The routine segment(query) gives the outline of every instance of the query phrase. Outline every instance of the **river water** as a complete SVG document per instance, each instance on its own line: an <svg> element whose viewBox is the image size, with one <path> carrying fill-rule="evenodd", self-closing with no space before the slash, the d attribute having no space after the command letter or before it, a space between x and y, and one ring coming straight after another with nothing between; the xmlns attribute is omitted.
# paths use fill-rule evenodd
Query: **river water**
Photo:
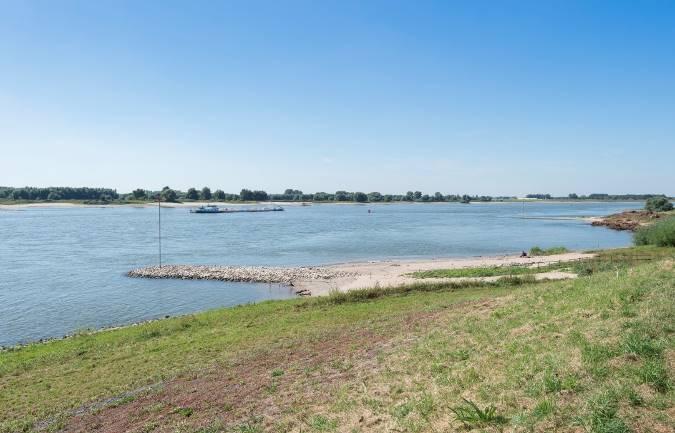
<svg viewBox="0 0 675 433"><path fill-rule="evenodd" d="M623 210L642 207L642 203L534 203L347 205L286 206L284 212L221 214L210 215L190 214L186 208L162 208L162 243L164 263L251 265L312 265L365 260L490 255L519 252L536 245L543 247L563 245L571 249L607 248L630 245L630 234L592 226L576 217L605 215ZM293 297L289 288L273 284L230 283L207 281L151 280L127 278L124 273L133 268L156 264L158 259L157 231L157 208L121 206L104 207L53 207L5 208L0 211L0 346L60 336L79 330L111 326L225 306Z"/></svg>

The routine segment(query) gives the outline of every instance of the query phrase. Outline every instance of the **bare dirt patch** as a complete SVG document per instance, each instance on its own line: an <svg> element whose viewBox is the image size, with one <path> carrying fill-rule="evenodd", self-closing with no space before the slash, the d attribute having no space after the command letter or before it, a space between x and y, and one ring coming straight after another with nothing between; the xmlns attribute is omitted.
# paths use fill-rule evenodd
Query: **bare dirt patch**
<svg viewBox="0 0 675 433"><path fill-rule="evenodd" d="M190 373L166 382L155 391L138 395L135 400L115 407L110 406L94 412L84 411L70 419L63 431L77 433L91 432L114 433L150 431L154 432L193 431L218 423L224 426L255 424L265 431L280 423L292 430L306 430L310 410L332 404L337 390L349 383L361 383L360 376L371 375L379 369L378 355L402 344L410 344L414 339L413 333L433 322L435 317L448 310L410 314L398 323L372 329L341 329L312 338L282 343L241 357L225 365L219 365L209 370ZM481 310L486 307L485 301L461 303ZM364 418L363 422L369 423L375 420Z"/></svg>

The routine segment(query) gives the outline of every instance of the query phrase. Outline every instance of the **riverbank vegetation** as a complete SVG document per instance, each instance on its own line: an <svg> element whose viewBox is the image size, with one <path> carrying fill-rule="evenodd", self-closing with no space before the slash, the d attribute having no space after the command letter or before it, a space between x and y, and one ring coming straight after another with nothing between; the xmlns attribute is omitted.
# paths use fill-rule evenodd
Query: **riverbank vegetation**
<svg viewBox="0 0 675 433"><path fill-rule="evenodd" d="M561 270L560 266L556 264L549 264L547 265L537 266L533 267L526 265L484 266L486 267L463 268L439 269L422 271L418 271L411 274L414 278L465 278L484 277L532 275L538 273L547 272L553 270Z"/></svg>
<svg viewBox="0 0 675 433"><path fill-rule="evenodd" d="M0 201L30 202L33 201L83 201L81 202L94 201L111 202L119 199L120 197L116 190L108 188L68 187L49 187L45 188L33 187L13 188L0 186Z"/></svg>
<svg viewBox="0 0 675 433"><path fill-rule="evenodd" d="M673 367L675 352L675 277L675 249L649 246L599 252L597 258L576 265L590 269L575 280L536 283L526 278L499 283L435 284L393 289L380 288L320 298L269 302L212 311L97 333L84 332L72 338L0 352L0 431L154 432L373 431L567 431L610 432L672 431L675 425L672 413L675 402Z"/></svg>
<svg viewBox="0 0 675 433"><path fill-rule="evenodd" d="M155 201L159 198L164 202L194 201L247 202L272 201L299 202L345 202L370 203L415 202L421 203L438 202L469 203L474 202L509 201L519 200L514 196L500 196L457 194L446 194L439 192L428 194L421 191L409 191L404 194L383 194L379 192L365 192L340 190L333 193L322 192L306 193L298 189L288 188L282 193L268 193L262 190L243 189L238 193L227 193L220 189L213 190L207 186L200 188L193 187L185 191L176 190L166 186L162 190L154 191L138 188L129 193L118 193L115 189L103 188L81 188L59 187L38 188L30 187L17 188L9 187L0 187L0 203L18 203L68 201L88 204L129 203L141 203ZM526 199L551 200L644 200L655 198L669 202L663 195L653 194L636 195L632 194L619 195L591 194L587 196L571 194L567 197L553 197L549 194L528 194Z"/></svg>
<svg viewBox="0 0 675 433"><path fill-rule="evenodd" d="M671 216L649 225L640 228L635 232L634 237L635 243L638 245L654 245L664 247L675 247L675 216Z"/></svg>
<svg viewBox="0 0 675 433"><path fill-rule="evenodd" d="M656 197L666 198L665 194L617 194L595 193L584 195L580 195L575 193L571 193L566 196L553 196L550 194L543 194L540 193L536 194L527 194L526 198L530 199L547 200L580 200L603 201L644 201Z"/></svg>
<svg viewBox="0 0 675 433"><path fill-rule="evenodd" d="M667 212L673 210L673 206L672 202L665 197L652 197L647 199L645 205L645 210L652 212Z"/></svg>
<svg viewBox="0 0 675 433"><path fill-rule="evenodd" d="M567 248L563 246L559 246L547 248L542 248L538 246L535 246L530 249L529 254L531 256L545 256L559 254L563 254L569 252Z"/></svg>
<svg viewBox="0 0 675 433"><path fill-rule="evenodd" d="M603 226L617 230L625 230L634 231L665 219L675 217L675 212L673 209L673 205L670 200L664 197L653 197L646 200L644 210L636 210L626 211L602 217L592 221L592 225Z"/></svg>

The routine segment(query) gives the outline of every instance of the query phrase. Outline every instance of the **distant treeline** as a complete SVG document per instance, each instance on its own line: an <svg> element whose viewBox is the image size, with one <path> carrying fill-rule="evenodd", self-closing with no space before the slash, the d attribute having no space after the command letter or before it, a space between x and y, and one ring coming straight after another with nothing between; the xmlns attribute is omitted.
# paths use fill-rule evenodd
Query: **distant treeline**
<svg viewBox="0 0 675 433"><path fill-rule="evenodd" d="M526 198L532 199L551 200L561 200L565 199L580 200L615 200L619 201L626 200L646 200L653 197L667 197L663 194L615 194L595 193L587 195L578 195L574 193L570 193L568 196L560 197L555 197L550 194L527 194Z"/></svg>
<svg viewBox="0 0 675 433"><path fill-rule="evenodd" d="M17 188L0 186L0 199L20 201L18 200L34 201L39 200L43 201L74 200L107 202L116 200L120 197L116 190L108 188L68 187L48 187L44 188L36 187L25 187Z"/></svg>
<svg viewBox="0 0 675 433"><path fill-rule="evenodd" d="M439 191L432 194L426 194L420 191L409 191L404 194L382 194L378 192L352 192L340 190L333 193L322 192L308 193L295 189L287 189L282 193L268 193L262 190L243 189L238 193L227 193L219 189L213 191L208 187L198 188L190 188L186 191L175 190L167 186L158 192L139 188L127 194L118 194L116 190L108 188L38 187L0 187L0 200L25 201L52 201L67 200L99 203L141 201L153 201L160 197L164 201L170 202L203 200L226 201L252 201L345 202L457 202L465 203L516 200L516 196L483 196L463 194L443 194ZM662 194L625 194L621 195L599 194L579 195L572 193L565 197L555 197L549 194L528 194L525 198L545 200L645 200L652 197L667 197Z"/></svg>
<svg viewBox="0 0 675 433"><path fill-rule="evenodd" d="M353 192L340 190L333 193L322 192L308 193L295 189L287 189L282 193L268 193L262 190L243 189L238 193L227 193L219 189L212 191L208 186L200 189L190 188L186 191L175 190L167 186L159 191L155 191L138 188L127 194L119 194L115 189L97 188L49 187L45 188L27 187L0 187L0 200L27 201L50 201L69 200L91 202L104 202L153 201L160 197L164 201L172 202L198 200L239 201L283 201L352 202L465 202L476 201L487 202L495 200L511 200L517 197L500 197L435 193L433 195L425 194L420 191L409 191L405 194L382 194L378 192Z"/></svg>
<svg viewBox="0 0 675 433"><path fill-rule="evenodd" d="M140 200L152 198L156 199L158 194L166 201L193 200L242 201L282 201L349 202L395 202L399 201L418 202L460 202L481 201L486 202L495 199L512 199L516 197L502 197L494 198L490 196L462 195L447 195L437 192L432 195L424 194L420 191L409 191L405 194L398 195L375 192L366 193L362 192L337 191L333 193L320 192L312 193L304 193L300 190L294 189L287 189L282 193L269 193L259 190L242 189L239 194L227 193L219 189L212 192L210 188L205 187L200 190L191 187L185 192L173 190L166 186L161 192L146 191L141 189L134 190L131 195L134 200Z"/></svg>

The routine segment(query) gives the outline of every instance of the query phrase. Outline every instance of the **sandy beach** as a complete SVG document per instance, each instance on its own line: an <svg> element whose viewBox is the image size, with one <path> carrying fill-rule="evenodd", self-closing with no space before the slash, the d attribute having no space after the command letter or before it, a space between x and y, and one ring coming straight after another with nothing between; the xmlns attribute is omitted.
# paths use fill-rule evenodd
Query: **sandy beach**
<svg viewBox="0 0 675 433"><path fill-rule="evenodd" d="M224 281L280 283L293 287L297 294L317 296L326 295L333 291L344 291L375 287L393 287L422 281L429 282L469 279L493 281L502 277L427 278L420 280L409 275L414 272L441 269L451 269L518 265L534 267L543 266L553 263L566 262L592 258L593 254L574 252L561 254L532 257L522 257L515 255L461 258L446 258L419 260L400 260L346 263L324 266L302 267L229 266L168 265L161 268L156 266L131 270L127 276L138 278L171 279L199 279ZM534 274L536 279L564 279L577 277L572 272L550 271Z"/></svg>
<svg viewBox="0 0 675 433"><path fill-rule="evenodd" d="M391 287L423 281L428 282L448 280L443 278L427 278L423 280L409 276L410 273L437 269L448 269L515 265L542 266L553 263L573 261L592 258L594 254L572 252L561 254L537 257L521 257L516 255L504 256L452 258L443 258L427 260L398 260L337 264L326 267L337 273L344 273L355 276L340 277L324 280L307 280L294 282L294 286L300 290L305 289L315 296L326 295L332 290L343 291L373 287L377 285L381 287ZM556 279L575 278L574 274L556 271L536 274L537 279ZM481 277L477 279L489 281L500 277Z"/></svg>

